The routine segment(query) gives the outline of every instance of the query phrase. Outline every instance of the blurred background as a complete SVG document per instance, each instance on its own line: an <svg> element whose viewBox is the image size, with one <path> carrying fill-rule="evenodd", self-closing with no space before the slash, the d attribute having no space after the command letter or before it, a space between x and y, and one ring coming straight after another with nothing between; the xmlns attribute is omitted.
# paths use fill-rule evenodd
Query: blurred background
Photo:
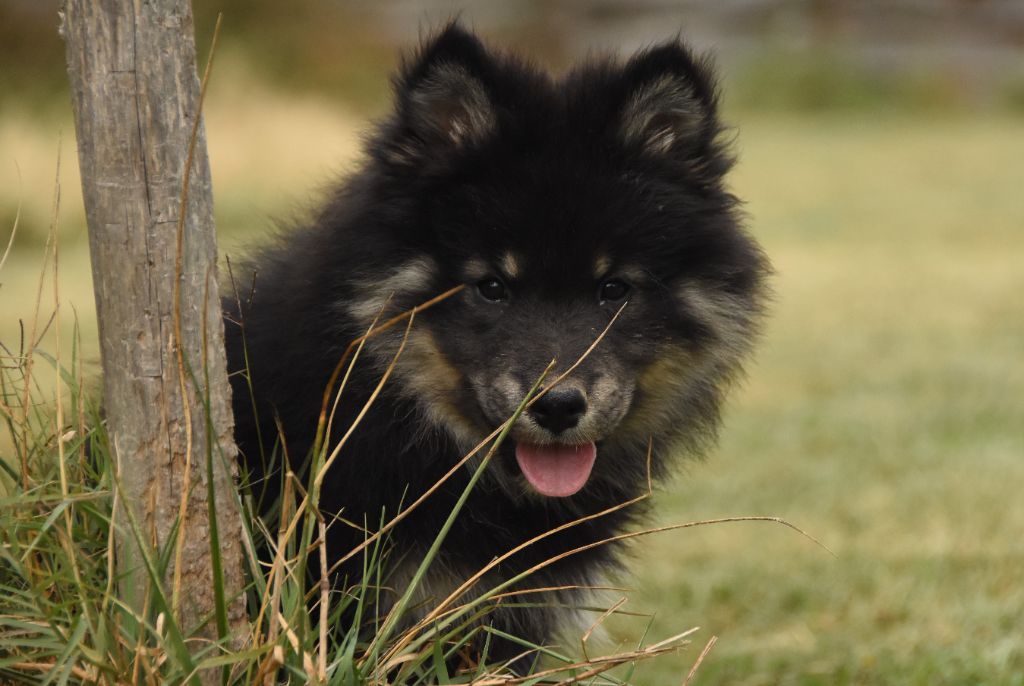
<svg viewBox="0 0 1024 686"><path fill-rule="evenodd" d="M205 113L222 254L239 257L283 220L312 205L325 186L358 163L360 132L388 108L389 78L402 51L449 17L458 16L493 45L514 48L557 72L593 52L628 53L679 33L700 49L713 50L722 73L725 118L735 127L740 163L731 181L776 269L774 314L747 382L732 397L720 446L706 463L691 464L659 494L658 524L735 515L778 515L805 529L837 553L833 556L786 528L763 523L725 524L652 536L636 545L627 610L649 616L620 618L610 624L611 641L626 646L701 626L690 649L638 667L638 684L680 684L708 638L720 638L698 672L698 684L1024 684L1024 3L1017 0L582 0L466 2L393 0L203 0L195 3L200 60L204 62L217 13L225 16ZM16 354L34 319L46 234L58 218L62 350L71 351L70 327L77 317L87 369L98 372L96 329L73 130L54 0L1 0L0 19L0 257L17 218L17 235L0 275L0 342ZM39 319L42 328L55 306L48 276ZM61 201L54 215L54 189L59 178Z"/></svg>

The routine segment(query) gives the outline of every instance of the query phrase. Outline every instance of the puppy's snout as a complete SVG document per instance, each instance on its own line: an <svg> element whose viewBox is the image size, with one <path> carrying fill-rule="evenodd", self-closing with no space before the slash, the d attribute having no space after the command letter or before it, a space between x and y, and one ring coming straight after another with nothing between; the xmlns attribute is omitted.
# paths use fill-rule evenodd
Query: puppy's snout
<svg viewBox="0 0 1024 686"><path fill-rule="evenodd" d="M575 427L587 409L587 401L580 389L570 388L556 388L549 391L533 403L529 410L529 414L538 425L556 435L564 431Z"/></svg>

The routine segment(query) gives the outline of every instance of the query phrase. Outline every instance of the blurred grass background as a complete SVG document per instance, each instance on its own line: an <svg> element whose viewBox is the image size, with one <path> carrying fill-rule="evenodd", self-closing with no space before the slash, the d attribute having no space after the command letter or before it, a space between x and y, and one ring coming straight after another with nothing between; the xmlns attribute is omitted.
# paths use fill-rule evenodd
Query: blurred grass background
<svg viewBox="0 0 1024 686"><path fill-rule="evenodd" d="M1024 276L1024 12L1020 3L946 0L881 3L772 1L696 3L559 0L555 2L463 2L461 17L497 44L512 46L559 70L592 49L632 50L681 31L698 46L715 48L723 73L727 118L737 126L740 163L732 181L777 269L775 310L750 377L730 405L720 447L708 462L693 465L660 495L659 524L750 513L782 516L809 531L838 553L838 560L786 529L758 523L731 524L660 535L636 545L628 610L653 613L655 639L700 624L697 644L716 634L720 639L698 672L698 684L1024 684ZM202 55L218 10L226 14L206 117L222 253L238 257L273 229L273 218L287 218L315 201L319 191L358 160L360 130L387 107L387 80L400 48L459 9L454 3L205 0L195 6ZM94 307L74 144L54 2L5 0L0 11L0 252L20 206L19 234L0 276L0 342L15 350L33 311L45 237L51 221L57 154L61 150L61 317L80 322L86 355L98 368ZM695 649L640 667L639 684L680 684L699 650ZM613 640L635 640L644 622L624 619L611 624ZM47 289L42 320L54 309Z"/></svg>

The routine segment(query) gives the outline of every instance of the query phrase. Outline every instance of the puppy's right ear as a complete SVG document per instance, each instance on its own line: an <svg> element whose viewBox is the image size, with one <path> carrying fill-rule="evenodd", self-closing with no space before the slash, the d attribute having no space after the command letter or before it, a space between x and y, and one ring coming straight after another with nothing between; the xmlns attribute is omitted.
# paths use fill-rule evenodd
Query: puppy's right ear
<svg viewBox="0 0 1024 686"><path fill-rule="evenodd" d="M454 22L432 39L427 41L416 55L405 63L396 83L396 118L389 136L389 159L410 164L433 159L482 141L496 129L497 121L495 108L487 87L495 67L492 59L478 39Z"/></svg>

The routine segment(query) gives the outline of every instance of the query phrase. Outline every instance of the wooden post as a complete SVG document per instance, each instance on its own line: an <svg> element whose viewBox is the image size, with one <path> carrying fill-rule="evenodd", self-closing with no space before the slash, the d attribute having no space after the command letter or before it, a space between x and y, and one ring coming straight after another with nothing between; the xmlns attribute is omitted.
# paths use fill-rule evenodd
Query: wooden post
<svg viewBox="0 0 1024 686"><path fill-rule="evenodd" d="M64 0L62 23L73 102L100 334L105 412L120 475L118 563L125 580L120 593L140 613L149 586L126 508L155 547L173 550L163 590L182 631L190 635L218 606L210 541L217 537L225 593L220 622L209 622L197 636L243 638L246 626L242 532L235 491L236 458L216 270L216 248L210 174L203 127L197 129L186 202L182 205L184 173L200 99L191 8L188 0ZM172 541L173 525L183 512L179 539ZM214 496L217 518L210 519L210 494Z"/></svg>

